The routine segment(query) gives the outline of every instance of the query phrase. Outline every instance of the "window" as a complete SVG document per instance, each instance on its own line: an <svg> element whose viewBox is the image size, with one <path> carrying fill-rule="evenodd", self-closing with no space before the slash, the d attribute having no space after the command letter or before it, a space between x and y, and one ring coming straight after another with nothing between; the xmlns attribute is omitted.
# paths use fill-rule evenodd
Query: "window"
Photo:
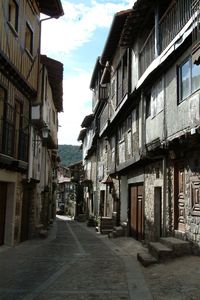
<svg viewBox="0 0 200 300"><path fill-rule="evenodd" d="M119 141L124 140L124 135L126 131L126 119L118 128L118 142L121 142Z"/></svg>
<svg viewBox="0 0 200 300"><path fill-rule="evenodd" d="M18 5L15 0L9 0L8 9L8 21L10 25L14 28L17 33L18 30L18 16L19 10Z"/></svg>
<svg viewBox="0 0 200 300"><path fill-rule="evenodd" d="M121 102L123 98L123 83L122 85L123 79L123 66L122 68L123 64L121 63L120 63L117 70L117 94L116 105L118 106Z"/></svg>
<svg viewBox="0 0 200 300"><path fill-rule="evenodd" d="M196 216L200 216L200 182L198 178L192 177L191 178L191 190L190 188L191 194L191 198L190 196L191 202L191 215Z"/></svg>
<svg viewBox="0 0 200 300"><path fill-rule="evenodd" d="M137 112L135 108L132 112L132 132L133 134L137 132Z"/></svg>
<svg viewBox="0 0 200 300"><path fill-rule="evenodd" d="M200 88L200 65L192 64L192 92L194 92Z"/></svg>
<svg viewBox="0 0 200 300"><path fill-rule="evenodd" d="M162 111L163 111L164 105L164 80L165 79L161 78L154 84L151 90L151 117L153 118L157 115Z"/></svg>
<svg viewBox="0 0 200 300"><path fill-rule="evenodd" d="M179 68L179 104L194 92L200 88L200 65L194 65L190 56Z"/></svg>
<svg viewBox="0 0 200 300"><path fill-rule="evenodd" d="M25 39L25 48L29 53L29 54L33 55L33 32L31 28L27 22L26 24Z"/></svg>

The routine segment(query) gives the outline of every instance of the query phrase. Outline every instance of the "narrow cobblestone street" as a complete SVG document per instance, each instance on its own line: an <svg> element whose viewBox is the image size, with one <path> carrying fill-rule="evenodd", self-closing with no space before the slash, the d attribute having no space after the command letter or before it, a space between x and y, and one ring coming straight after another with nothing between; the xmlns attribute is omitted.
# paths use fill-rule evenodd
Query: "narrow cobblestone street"
<svg viewBox="0 0 200 300"><path fill-rule="evenodd" d="M41 300L60 300L58 299L83 300L103 299L110 300L143 299L147 300L152 298L148 289L145 285L144 277L136 260L133 256L125 254L105 236L99 235L92 229L88 228L83 224L72 221L66 221L58 219L54 227L51 231L51 235L47 239L28 241L14 248L10 248L2 247L0 254L0 268L1 272L0 283L0 300L30 300L34 299Z"/></svg>

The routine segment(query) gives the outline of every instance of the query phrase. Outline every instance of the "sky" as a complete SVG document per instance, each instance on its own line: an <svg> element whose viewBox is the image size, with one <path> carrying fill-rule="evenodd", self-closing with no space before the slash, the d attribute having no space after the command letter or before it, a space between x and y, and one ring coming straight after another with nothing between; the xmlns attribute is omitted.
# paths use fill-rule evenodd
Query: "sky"
<svg viewBox="0 0 200 300"><path fill-rule="evenodd" d="M64 66L63 83L63 112L59 114L58 144L62 144L81 145L77 140L81 129L81 124L85 116L92 113L92 92L89 87L94 67L98 56L101 56L110 28L114 14L119 11L133 7L134 0L110 0L106 1L102 0L84 0L86 1L73 0L69 1L65 0L61 0L64 11L64 16L57 19L51 19L42 22L42 33L41 52L49 57L62 62Z"/></svg>

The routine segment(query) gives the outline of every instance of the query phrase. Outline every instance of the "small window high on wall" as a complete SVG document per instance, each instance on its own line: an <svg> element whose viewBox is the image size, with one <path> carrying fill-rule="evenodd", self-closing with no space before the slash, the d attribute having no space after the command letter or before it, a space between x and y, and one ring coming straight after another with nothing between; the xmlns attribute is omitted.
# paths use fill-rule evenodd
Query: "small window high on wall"
<svg viewBox="0 0 200 300"><path fill-rule="evenodd" d="M9 0L8 7L8 21L9 23L13 28L17 33L18 31L18 18L19 10L17 2L14 0Z"/></svg>
<svg viewBox="0 0 200 300"><path fill-rule="evenodd" d="M32 57L33 54L33 32L29 24L27 22L26 24L25 39L25 48Z"/></svg>

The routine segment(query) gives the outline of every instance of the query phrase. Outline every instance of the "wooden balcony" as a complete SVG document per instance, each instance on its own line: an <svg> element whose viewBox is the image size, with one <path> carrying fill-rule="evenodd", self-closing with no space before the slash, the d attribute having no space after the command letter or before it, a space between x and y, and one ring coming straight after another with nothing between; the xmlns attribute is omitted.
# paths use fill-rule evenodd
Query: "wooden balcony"
<svg viewBox="0 0 200 300"><path fill-rule="evenodd" d="M165 49L178 33L190 19L192 15L191 10L191 0L179 0L175 2L174 2L172 6L167 10L165 14L161 19L159 23L160 29L160 37L161 35L160 44L160 48L161 52Z"/></svg>
<svg viewBox="0 0 200 300"><path fill-rule="evenodd" d="M195 17L193 19L193 28L194 26L192 37L192 54L193 62L198 65L200 64L200 27L200 0L193 0L192 3L192 13Z"/></svg>
<svg viewBox="0 0 200 300"><path fill-rule="evenodd" d="M178 0L172 2L172 3L161 18L158 23L158 40L156 41L155 31L156 33L156 27L153 28L149 34L141 49L139 56L140 72L140 77L157 56L165 49L180 31L184 26L188 22L192 15L191 6L191 0Z"/></svg>
<svg viewBox="0 0 200 300"><path fill-rule="evenodd" d="M101 135L101 132L105 129L108 124L109 118L109 105L107 102L101 114L100 119L100 125L99 123L100 128L99 129Z"/></svg>
<svg viewBox="0 0 200 300"><path fill-rule="evenodd" d="M106 86L100 86L93 94L92 103L92 107L93 111L95 110L97 106L100 101L106 101L108 98L108 87Z"/></svg>

